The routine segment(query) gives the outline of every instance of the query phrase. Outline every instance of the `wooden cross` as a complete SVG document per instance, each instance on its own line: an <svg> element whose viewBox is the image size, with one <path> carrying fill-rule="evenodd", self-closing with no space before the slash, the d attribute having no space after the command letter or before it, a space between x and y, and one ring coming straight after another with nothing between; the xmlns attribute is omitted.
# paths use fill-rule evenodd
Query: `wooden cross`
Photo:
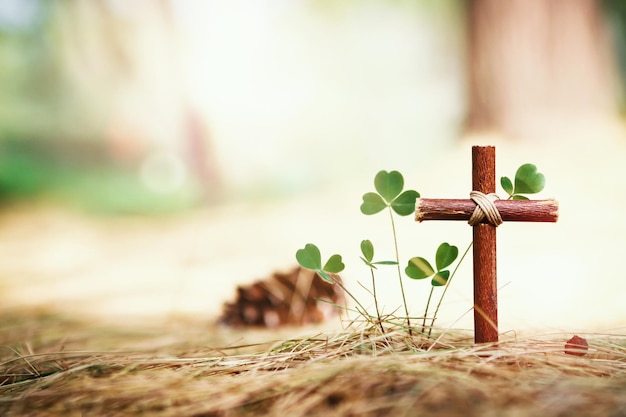
<svg viewBox="0 0 626 417"><path fill-rule="evenodd" d="M419 199L416 204L416 221L435 220L469 220L477 210L478 221L473 218L473 251L475 343L498 342L497 295L496 252L496 227L502 221L547 222L556 222L558 218L558 203L554 200L492 200L496 197L487 195L495 192L495 148L491 146L473 146L472 151L472 196L482 200L479 205L474 199ZM481 211L493 211L485 216ZM486 195L488 202L480 193ZM474 191L480 192L477 196Z"/></svg>

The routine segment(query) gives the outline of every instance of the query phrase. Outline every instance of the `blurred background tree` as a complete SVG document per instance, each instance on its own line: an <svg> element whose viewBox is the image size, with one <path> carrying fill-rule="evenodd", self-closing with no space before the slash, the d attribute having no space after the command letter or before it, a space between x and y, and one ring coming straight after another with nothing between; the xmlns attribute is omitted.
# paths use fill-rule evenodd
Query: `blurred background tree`
<svg viewBox="0 0 626 417"><path fill-rule="evenodd" d="M603 17L600 2L595 0L578 0L574 2L563 0L512 0L504 2L496 0L471 0L467 8L468 74L469 104L467 125L470 130L494 130L511 134L527 133L529 129L545 126L564 118L576 121L605 117L616 107L614 59L607 22ZM609 10L614 5L607 4Z"/></svg>
<svg viewBox="0 0 626 417"><path fill-rule="evenodd" d="M155 212L175 210L230 195L236 190L266 195L304 190L344 173L370 172L392 163L399 168L413 164L415 154L434 149L447 149L465 132L494 132L526 138L552 136L562 123L594 123L613 116L625 89L619 85L619 70L626 73L626 7L621 0L473 0L261 1L251 0L241 7L217 0L195 1L165 0L105 0L89 1L1 0L0 7L0 198L6 201L29 196L50 196L104 212Z"/></svg>
<svg viewBox="0 0 626 417"><path fill-rule="evenodd" d="M0 78L4 87L0 95L0 198L7 198L44 195L69 201L78 201L92 209L115 212L156 212L184 207L204 197L202 191L213 186L216 179L208 164L211 155L206 154L207 132L181 90L175 31L167 1L143 1L128 3L121 1L86 1L70 0L61 2L6 0L0 7Z"/></svg>
<svg viewBox="0 0 626 417"><path fill-rule="evenodd" d="M626 2L619 0L602 0L601 3L603 13L602 16L608 23L612 45L612 51L614 59L618 62L619 80L619 103L623 114L626 103Z"/></svg>

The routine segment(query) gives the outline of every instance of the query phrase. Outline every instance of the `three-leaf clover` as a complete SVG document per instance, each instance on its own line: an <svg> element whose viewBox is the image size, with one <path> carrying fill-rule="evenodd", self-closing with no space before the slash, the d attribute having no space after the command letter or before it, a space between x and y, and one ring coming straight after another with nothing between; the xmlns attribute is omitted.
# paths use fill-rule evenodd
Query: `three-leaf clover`
<svg viewBox="0 0 626 417"><path fill-rule="evenodd" d="M455 261L458 255L458 248L445 242L437 248L435 263L437 269L435 270L425 258L419 257L414 257L409 260L405 272L408 277L414 279L424 279L432 276L431 286L445 286L450 276L450 271L445 269Z"/></svg>
<svg viewBox="0 0 626 417"><path fill-rule="evenodd" d="M328 282L333 283L332 275L341 272L345 267L341 255L337 254L332 255L322 267L321 255L320 251L316 245L309 243L302 249L299 249L296 253L296 258L298 262L302 267L313 270L323 279Z"/></svg>
<svg viewBox="0 0 626 417"><path fill-rule="evenodd" d="M416 199L420 196L418 192L413 190L407 190L403 192L404 182L403 176L397 171L388 172L383 170L377 173L374 180L374 183L377 193L369 192L363 195L363 201L360 207L362 213L368 215L372 215L377 213L390 206L399 216L406 216L412 214L415 210L415 205Z"/></svg>
<svg viewBox="0 0 626 417"><path fill-rule="evenodd" d="M528 200L528 198L521 194L534 194L542 191L545 185L545 176L537 171L537 167L533 164L524 164L517 169L514 183L507 177L501 177L501 185L510 198L514 200Z"/></svg>

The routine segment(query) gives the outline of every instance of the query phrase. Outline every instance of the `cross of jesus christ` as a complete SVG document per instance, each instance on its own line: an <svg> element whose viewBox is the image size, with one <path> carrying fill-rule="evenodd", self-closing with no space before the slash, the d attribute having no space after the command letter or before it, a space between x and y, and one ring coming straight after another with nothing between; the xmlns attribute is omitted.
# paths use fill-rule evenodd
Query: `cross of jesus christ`
<svg viewBox="0 0 626 417"><path fill-rule="evenodd" d="M503 221L548 222L556 222L558 218L558 203L554 200L499 200L489 194L495 193L495 148L491 146L473 146L472 154L472 199L418 199L416 206L416 221L435 220L469 220L473 227L473 250L475 343L498 342L497 295L496 252L496 227Z"/></svg>

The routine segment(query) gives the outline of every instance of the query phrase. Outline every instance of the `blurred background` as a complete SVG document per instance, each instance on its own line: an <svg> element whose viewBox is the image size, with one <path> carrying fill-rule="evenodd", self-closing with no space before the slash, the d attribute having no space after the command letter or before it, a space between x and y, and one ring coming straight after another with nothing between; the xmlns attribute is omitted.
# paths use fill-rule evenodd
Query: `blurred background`
<svg viewBox="0 0 626 417"><path fill-rule="evenodd" d="M6 306L49 304L72 312L110 315L190 313L213 317L239 284L293 264L295 250L310 240L357 260L358 243L365 238L389 239L387 224L359 215L360 196L371 189L373 176L379 169L401 170L410 186L426 197L462 198L470 191L470 145L493 144L498 146L498 175L513 176L518 165L534 162L548 178L547 195L559 198L562 208L561 222L556 225L514 225L500 237L500 275L504 287L502 321L506 327L606 327L626 325L625 276L616 264L626 247L620 205L626 202L626 134L623 129L626 69L626 4L619 0L392 0L89 0L0 0L0 248L0 296ZM443 239L464 248L471 236L463 225L416 225L405 223L406 256L429 256ZM454 292L443 323L453 324L472 305L469 274ZM390 311L401 304L391 281L382 295ZM421 311L421 295L416 297L415 315Z"/></svg>

